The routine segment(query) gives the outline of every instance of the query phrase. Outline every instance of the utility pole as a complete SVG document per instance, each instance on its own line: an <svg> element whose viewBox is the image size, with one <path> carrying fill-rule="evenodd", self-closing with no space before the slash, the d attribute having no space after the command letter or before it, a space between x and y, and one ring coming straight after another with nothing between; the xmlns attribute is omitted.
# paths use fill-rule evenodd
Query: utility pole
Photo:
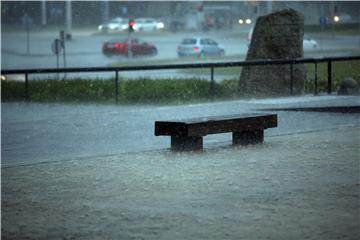
<svg viewBox="0 0 360 240"><path fill-rule="evenodd" d="M30 17L25 13L23 17L22 16L22 21L24 28L25 26L26 32L26 39L27 53L29 56L30 52L30 32L33 22L32 18Z"/></svg>
<svg viewBox="0 0 360 240"><path fill-rule="evenodd" d="M44 0L42 0L41 5L41 11L42 15L40 16L42 16L41 21L42 25L46 25L47 24L46 13L46 1Z"/></svg>
<svg viewBox="0 0 360 240"><path fill-rule="evenodd" d="M334 3L332 0L330 3L330 13L331 17L332 33L332 38L336 37L335 36L335 23L334 19L335 13L335 8Z"/></svg>
<svg viewBox="0 0 360 240"><path fill-rule="evenodd" d="M267 14L273 13L272 12L272 0L268 0L267 3Z"/></svg>
<svg viewBox="0 0 360 240"><path fill-rule="evenodd" d="M65 15L65 20L66 40L70 40L72 39L71 35L72 27L72 15L71 0L67 0L66 2Z"/></svg>
<svg viewBox="0 0 360 240"><path fill-rule="evenodd" d="M109 2L110 1L106 0L102 2L103 6L102 20L103 22L107 22L109 19Z"/></svg>

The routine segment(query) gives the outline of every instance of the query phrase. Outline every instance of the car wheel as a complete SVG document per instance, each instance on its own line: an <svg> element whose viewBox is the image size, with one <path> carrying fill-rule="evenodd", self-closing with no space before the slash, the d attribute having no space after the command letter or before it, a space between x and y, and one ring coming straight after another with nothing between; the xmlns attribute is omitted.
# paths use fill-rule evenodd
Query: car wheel
<svg viewBox="0 0 360 240"><path fill-rule="evenodd" d="M206 57L206 53L205 52L201 52L198 57L201 58L205 58Z"/></svg>
<svg viewBox="0 0 360 240"><path fill-rule="evenodd" d="M156 48L153 48L151 51L151 55L155 56L156 54L157 56L157 52L158 53Z"/></svg>
<svg viewBox="0 0 360 240"><path fill-rule="evenodd" d="M108 58L109 58L113 55L107 53L103 53L104 56Z"/></svg>

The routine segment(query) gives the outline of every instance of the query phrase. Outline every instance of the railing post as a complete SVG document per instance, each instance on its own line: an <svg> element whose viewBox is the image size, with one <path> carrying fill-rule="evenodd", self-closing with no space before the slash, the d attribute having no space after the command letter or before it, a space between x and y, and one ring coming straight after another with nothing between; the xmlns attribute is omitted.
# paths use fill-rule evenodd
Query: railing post
<svg viewBox="0 0 360 240"><path fill-rule="evenodd" d="M327 90L328 94L331 94L332 92L332 63L330 59L328 62L328 84L327 88L328 86Z"/></svg>
<svg viewBox="0 0 360 240"><path fill-rule="evenodd" d="M28 73L25 73L25 101L29 101L29 91L28 87L29 89L28 78Z"/></svg>
<svg viewBox="0 0 360 240"><path fill-rule="evenodd" d="M314 95L318 95L318 81L317 77L318 79L317 66L317 62L315 62L315 68L314 73L315 71L314 86Z"/></svg>
<svg viewBox="0 0 360 240"><path fill-rule="evenodd" d="M290 95L293 95L293 63L290 63Z"/></svg>
<svg viewBox="0 0 360 240"><path fill-rule="evenodd" d="M210 97L212 101L214 98L215 89L213 88L215 88L214 75L214 68L215 67L211 66L211 75L210 90L210 94L211 96Z"/></svg>
<svg viewBox="0 0 360 240"><path fill-rule="evenodd" d="M115 71L115 102L118 103L118 98L119 86L118 71Z"/></svg>

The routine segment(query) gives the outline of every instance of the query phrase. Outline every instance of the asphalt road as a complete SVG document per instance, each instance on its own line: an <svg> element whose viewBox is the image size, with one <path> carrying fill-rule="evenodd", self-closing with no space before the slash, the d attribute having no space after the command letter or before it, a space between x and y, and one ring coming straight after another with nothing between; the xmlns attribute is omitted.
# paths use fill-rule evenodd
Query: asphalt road
<svg viewBox="0 0 360 240"><path fill-rule="evenodd" d="M52 53L51 46L54 39L58 37L56 32L39 32L30 34L30 51L29 55L27 54L26 33L20 32L6 32L1 35L2 41L2 69L27 68L47 68L56 66L56 56ZM88 67L103 66L116 61L128 61L128 58L108 58L103 55L101 49L104 42L113 38L120 38L125 36L107 35L94 35L90 32L75 32L73 35L73 41L66 41L66 65L70 67ZM177 58L176 48L182 38L193 36L193 33L168 33L170 34L150 35L146 35L140 38L146 41L153 43L158 47L158 55L154 57L150 57L136 58L142 60L161 59L172 59ZM224 46L227 53L232 54L244 54L247 50L247 44L246 39L242 39L220 38L216 33L208 33L207 35L216 39ZM60 63L63 64L62 59L60 55Z"/></svg>
<svg viewBox="0 0 360 240"><path fill-rule="evenodd" d="M38 162L55 161L77 158L110 155L131 152L139 152L151 150L167 150L170 145L170 137L154 137L154 121L158 120L181 119L199 117L237 114L254 111L265 108L296 106L360 105L358 97L324 96L319 97L306 96L292 98L240 101L232 101L172 106L146 106L138 105L130 106L114 105L52 104L24 103L2 103L1 108L2 117L1 132L1 140L2 166L8 166ZM279 127L266 130L265 137L284 134L293 134L299 132L314 131L346 125L360 126L359 114L322 113L310 112L290 112L278 111ZM231 144L231 133L205 136L204 141L204 149L222 146L227 146Z"/></svg>
<svg viewBox="0 0 360 240"><path fill-rule="evenodd" d="M30 32L30 42L29 54L27 54L26 32L2 32L1 37L2 46L1 47L1 69L8 69L41 68L52 68L56 67L56 56L52 53L51 46L55 38L58 38L58 32ZM94 35L93 32L84 32L73 32L73 41L66 41L66 67L94 67L105 66L117 61L130 61L126 58L107 58L101 53L102 44L106 41L117 36L98 35ZM176 48L182 38L187 37L194 36L194 33L164 33L162 34L144 35L141 39L155 44L158 49L158 55L154 57L145 57L133 59L134 61L141 60L148 60L150 65L153 59L177 59ZM230 32L210 32L208 33L199 33L198 35L208 36L217 40L225 49L227 55L246 54L247 50L247 39L232 37ZM317 40L324 52L319 53L319 56L324 55L328 55L327 50L350 48L359 48L360 41L359 37L338 37ZM91 74L91 76L98 77L110 76L103 73ZM64 66L63 56L60 54L59 61L60 68ZM312 52L310 50L306 50L305 55ZM350 54L344 52L341 54ZM139 76L138 72L135 76Z"/></svg>

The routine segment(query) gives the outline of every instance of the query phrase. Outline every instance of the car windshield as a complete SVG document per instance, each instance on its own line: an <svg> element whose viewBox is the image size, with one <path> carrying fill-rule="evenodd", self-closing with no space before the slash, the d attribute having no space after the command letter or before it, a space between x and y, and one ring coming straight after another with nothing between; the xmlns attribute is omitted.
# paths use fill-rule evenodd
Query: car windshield
<svg viewBox="0 0 360 240"><path fill-rule="evenodd" d="M211 45L218 45L218 43L211 39L208 39L208 44Z"/></svg>
<svg viewBox="0 0 360 240"><path fill-rule="evenodd" d="M201 46L202 45L208 44L208 41L205 39L201 39L200 42Z"/></svg>
<svg viewBox="0 0 360 240"><path fill-rule="evenodd" d="M107 42L112 43L123 43L127 42L127 38L119 39L120 38L117 39L115 38L110 40Z"/></svg>
<svg viewBox="0 0 360 240"><path fill-rule="evenodd" d="M196 39L185 39L180 43L186 45L196 44Z"/></svg>

